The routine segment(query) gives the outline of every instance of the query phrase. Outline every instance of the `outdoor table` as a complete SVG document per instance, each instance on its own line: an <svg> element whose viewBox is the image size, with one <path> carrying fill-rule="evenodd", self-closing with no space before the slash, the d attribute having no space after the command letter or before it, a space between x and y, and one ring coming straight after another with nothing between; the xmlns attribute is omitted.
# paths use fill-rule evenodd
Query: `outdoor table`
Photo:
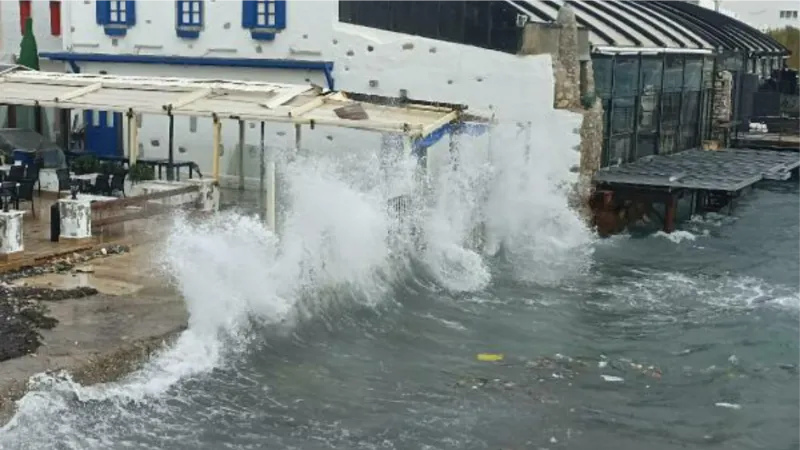
<svg viewBox="0 0 800 450"><path fill-rule="evenodd" d="M180 181L180 167L187 167L189 170L189 178L192 179L194 171L198 166L192 161L178 160L174 160L172 165L175 170L175 181ZM169 168L169 158L166 159L139 159L137 162L154 166L158 168L158 178L162 179L162 168Z"/></svg>

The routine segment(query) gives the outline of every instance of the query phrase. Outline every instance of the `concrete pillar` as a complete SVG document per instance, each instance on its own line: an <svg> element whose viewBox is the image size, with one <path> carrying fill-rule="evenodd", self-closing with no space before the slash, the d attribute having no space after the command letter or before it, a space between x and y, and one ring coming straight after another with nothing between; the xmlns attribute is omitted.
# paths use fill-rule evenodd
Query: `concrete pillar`
<svg viewBox="0 0 800 450"><path fill-rule="evenodd" d="M24 250L23 243L23 221L24 211L11 210L7 212L0 211L0 260L6 260L13 259L21 256Z"/></svg>
<svg viewBox="0 0 800 450"><path fill-rule="evenodd" d="M91 203L84 199L80 199L74 200L69 198L59 200L59 210L61 226L60 238L70 240L83 239L87 239L91 238L92 220Z"/></svg>
<svg viewBox="0 0 800 450"><path fill-rule="evenodd" d="M187 183L199 185L200 188L199 193L199 202L198 207L201 212L215 212L219 211L220 199L220 192L216 180L210 179L192 179L187 181Z"/></svg>

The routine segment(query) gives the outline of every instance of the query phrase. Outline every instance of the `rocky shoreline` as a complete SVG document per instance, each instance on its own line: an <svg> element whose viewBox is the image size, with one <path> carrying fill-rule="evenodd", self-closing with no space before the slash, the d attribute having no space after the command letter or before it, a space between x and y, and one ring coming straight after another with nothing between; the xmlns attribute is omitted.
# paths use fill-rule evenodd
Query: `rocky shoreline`
<svg viewBox="0 0 800 450"><path fill-rule="evenodd" d="M59 322L54 318L49 316L46 302L52 302L91 296L99 293L96 289L89 287L80 287L69 289L57 289L10 284L12 282L28 277L49 273L63 273L71 271L78 265L95 259L130 252L129 246L113 245L91 251L73 254L51 260L41 265L24 267L0 274L0 362L35 353L42 344L41 331L52 329Z"/></svg>

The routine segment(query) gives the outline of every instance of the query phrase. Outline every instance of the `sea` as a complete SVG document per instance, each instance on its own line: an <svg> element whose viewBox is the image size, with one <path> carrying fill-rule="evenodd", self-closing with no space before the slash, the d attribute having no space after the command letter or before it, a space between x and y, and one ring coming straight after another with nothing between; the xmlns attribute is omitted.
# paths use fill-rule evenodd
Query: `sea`
<svg viewBox="0 0 800 450"><path fill-rule="evenodd" d="M731 212L691 217L669 236L654 229L600 239L568 204L572 181L569 160L536 153L538 143L494 142L488 158L471 157L466 144L431 177L397 152L373 158L352 158L327 155L287 157L281 166L279 237L271 233L245 203L201 224L177 216L162 254L154 255L183 297L190 315L188 329L136 371L116 382L83 387L64 374L36 375L12 420L0 430L0 449L20 449L243 449L420 449L734 450L757 449L787 450L800 448L799 421L800 199L797 181L760 183ZM408 188L408 203L401 214L386 206L400 185Z"/></svg>

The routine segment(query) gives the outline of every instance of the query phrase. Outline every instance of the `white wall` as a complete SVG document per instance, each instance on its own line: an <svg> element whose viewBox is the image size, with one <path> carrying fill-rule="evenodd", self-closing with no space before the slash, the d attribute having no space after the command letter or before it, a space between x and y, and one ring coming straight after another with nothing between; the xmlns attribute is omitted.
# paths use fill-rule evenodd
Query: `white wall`
<svg viewBox="0 0 800 450"><path fill-rule="evenodd" d="M19 55L21 36L18 1L0 1L0 61L10 62L14 55ZM50 10L48 1L32 1L32 16L37 45L40 52L49 51L62 51L62 41L61 37L51 35L50 22ZM40 64L42 70L53 71L62 71L63 64L41 59ZM62 34L66 31L62 27Z"/></svg>
<svg viewBox="0 0 800 450"><path fill-rule="evenodd" d="M580 124L580 115L553 110L553 81L550 56L518 56L450 43L338 23L338 4L333 1L289 1L287 7L287 27L271 42L252 41L248 30L241 28L241 1L206 1L206 27L198 39L186 40L175 36L174 17L174 1L137 1L137 24L122 38L111 38L95 23L94 2L70 2L69 15L70 25L66 25L65 47L76 52L254 58L296 59L333 61L336 89L397 97L403 89L411 98L468 104L471 109L492 114L513 129L518 122L533 122L533 136L547 136L552 145L542 146L542 151L569 153L577 165L578 154L570 149L579 142L575 130ZM159 65L80 63L82 72L131 75L181 76L325 84L323 74L319 72L213 67L186 67ZM365 150L372 151L379 146L380 136L363 132L320 127L313 131L304 126L302 146L324 152ZM211 120L198 122L196 132L189 131L189 119L178 117L176 121L176 159L194 159L206 173L211 167ZM144 157L166 157L168 127L166 117L144 117L139 136ZM223 124L224 151L221 173L234 177L238 175L237 124L229 120ZM258 124L248 124L245 174L255 186L259 171ZM267 125L267 144L285 148L294 147L294 130L288 125ZM442 151L447 145L446 139L435 150ZM178 153L178 147L186 148L186 153Z"/></svg>

